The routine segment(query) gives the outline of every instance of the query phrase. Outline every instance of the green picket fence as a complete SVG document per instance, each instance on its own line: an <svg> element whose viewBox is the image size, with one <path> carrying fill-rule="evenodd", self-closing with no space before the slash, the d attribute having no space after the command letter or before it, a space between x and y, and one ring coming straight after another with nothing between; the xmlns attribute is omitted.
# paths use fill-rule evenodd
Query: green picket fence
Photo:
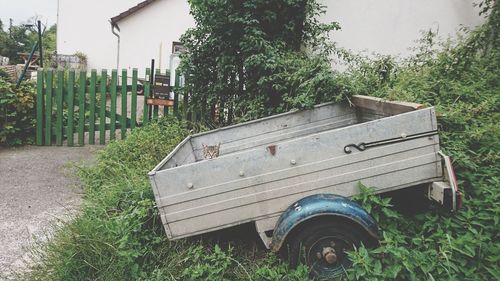
<svg viewBox="0 0 500 281"><path fill-rule="evenodd" d="M68 146L90 144L96 144L96 132L98 132L99 144L104 145L108 136L110 141L115 139L116 131L120 129L119 138L125 139L128 129L132 130L138 126L146 125L152 119L158 118L159 106L153 106L150 114L150 106L146 105L146 100L150 94L151 86L149 80L150 70L146 68L146 76L139 81L137 69L133 69L131 80L127 75L127 70L121 70L121 84L117 70L112 70L109 78L107 70L101 70L99 78L97 70L91 70L89 78L86 71L59 71L39 69L37 73L36 124L36 145L62 145L65 139ZM144 102L142 116L138 116L137 106L139 93L144 95ZM179 116L178 96L176 93L172 114ZM163 114L169 114L168 107L163 107ZM117 109L117 99L119 99L121 106ZM142 86L140 92L138 91L140 82ZM127 104L130 99L130 108ZM77 140L73 139L76 134Z"/></svg>

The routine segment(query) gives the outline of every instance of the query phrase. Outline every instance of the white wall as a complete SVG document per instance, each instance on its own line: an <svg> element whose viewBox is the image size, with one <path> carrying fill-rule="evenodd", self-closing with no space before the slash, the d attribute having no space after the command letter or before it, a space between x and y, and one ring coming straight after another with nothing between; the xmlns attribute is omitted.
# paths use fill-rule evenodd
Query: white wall
<svg viewBox="0 0 500 281"><path fill-rule="evenodd" d="M59 0L58 11L57 34L57 53L62 54L71 55L78 51L87 55L88 59L88 68L108 68L106 69L116 68L116 38L111 32L110 18L115 16L125 11L140 2L140 0Z"/></svg>
<svg viewBox="0 0 500 281"><path fill-rule="evenodd" d="M342 30L334 32L332 38L340 46L358 52L363 50L385 54L407 56L410 52L408 48L414 45L414 41L420 38L422 30L439 28L439 34L444 37L455 34L461 25L470 26L478 25L482 20L471 4L476 0L320 0L327 7L327 13L320 19L325 22L336 21L340 23ZM172 41L178 41L182 33L189 27L194 26L194 22L189 12L187 0L159 0L117 23L121 30L120 68L138 68L142 72L144 68L149 67L151 58L156 59L156 67L160 67L160 48L162 53L161 60L161 69L167 69ZM109 19L137 4L141 0L88 0L84 1L66 0L59 0L58 40L57 45L58 52L62 54L72 54L77 51L87 54L89 59L89 68L116 68L116 38L111 32Z"/></svg>
<svg viewBox="0 0 500 281"><path fill-rule="evenodd" d="M178 41L183 33L189 28L195 25L194 20L189 14L189 6L186 0L161 0L155 2L144 8L139 12L119 21L121 43L120 48L120 68L125 68L129 69L136 68L140 69L138 74L142 76L146 67L150 67L151 59L155 59L155 69L161 68L164 72L169 66L170 55L172 52L172 41Z"/></svg>
<svg viewBox="0 0 500 281"><path fill-rule="evenodd" d="M431 29L439 31L438 35L444 38L455 35L461 25L472 27L482 23L482 18L478 16L478 10L473 7L473 2L479 2L475 0L321 0L322 3L328 7L326 15L321 17L321 21L326 22L337 21L340 25L342 30L333 32L332 40L336 41L340 47L344 47L356 52L365 51L369 53L375 52L383 54L407 56L411 54L410 47L414 46L415 40L422 38L421 31Z"/></svg>

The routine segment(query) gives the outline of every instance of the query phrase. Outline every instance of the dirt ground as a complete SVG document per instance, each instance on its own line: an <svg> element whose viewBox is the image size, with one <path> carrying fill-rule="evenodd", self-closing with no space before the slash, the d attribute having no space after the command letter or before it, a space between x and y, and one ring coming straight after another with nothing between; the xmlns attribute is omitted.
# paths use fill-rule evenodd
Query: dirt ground
<svg viewBox="0 0 500 281"><path fill-rule="evenodd" d="M79 162L88 165L94 161L96 151L102 147L89 145L84 147L48 147L26 146L18 148L0 148L0 280L9 280L12 272L22 270L29 259L28 248L35 240L42 240L49 235L52 227L58 222L69 219L81 203L82 194L78 180L71 174L72 163Z"/></svg>

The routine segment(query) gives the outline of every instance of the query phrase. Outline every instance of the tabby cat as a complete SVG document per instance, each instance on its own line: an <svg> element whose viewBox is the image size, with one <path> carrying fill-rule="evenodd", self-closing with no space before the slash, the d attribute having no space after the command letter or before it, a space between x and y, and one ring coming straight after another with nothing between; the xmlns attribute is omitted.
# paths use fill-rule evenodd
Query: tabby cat
<svg viewBox="0 0 500 281"><path fill-rule="evenodd" d="M203 152L203 158L206 159L213 159L218 157L219 155L220 142L216 145L210 145L202 144L203 149L202 154Z"/></svg>

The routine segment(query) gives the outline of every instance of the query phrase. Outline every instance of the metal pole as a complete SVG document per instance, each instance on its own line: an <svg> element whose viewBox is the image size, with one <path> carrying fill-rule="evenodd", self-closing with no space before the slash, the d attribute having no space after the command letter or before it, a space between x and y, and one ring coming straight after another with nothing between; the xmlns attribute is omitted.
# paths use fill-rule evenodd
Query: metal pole
<svg viewBox="0 0 500 281"><path fill-rule="evenodd" d="M155 98L155 97L151 95L151 90L153 89L154 85L153 86L154 80L154 73L155 61L153 58L151 61L151 68L149 80L150 80L150 92L148 96L151 98ZM149 120L153 119L152 118L152 113L153 107L151 104L149 107Z"/></svg>
<svg viewBox="0 0 500 281"><path fill-rule="evenodd" d="M13 20L11 17L9 20L9 38L12 38L12 34Z"/></svg>
<svg viewBox="0 0 500 281"><path fill-rule="evenodd" d="M34 53L39 45L38 42L36 42L31 51L27 61L19 78L16 84L16 88L18 88L23 80L30 63Z"/></svg>
<svg viewBox="0 0 500 281"><path fill-rule="evenodd" d="M153 85L154 79L155 61L153 58L151 61L151 70L150 81L151 85Z"/></svg>
<svg viewBox="0 0 500 281"><path fill-rule="evenodd" d="M42 35L41 22L39 19L37 23L38 30L38 34L39 50L39 57L40 63L39 63L41 68L43 68L43 52Z"/></svg>

